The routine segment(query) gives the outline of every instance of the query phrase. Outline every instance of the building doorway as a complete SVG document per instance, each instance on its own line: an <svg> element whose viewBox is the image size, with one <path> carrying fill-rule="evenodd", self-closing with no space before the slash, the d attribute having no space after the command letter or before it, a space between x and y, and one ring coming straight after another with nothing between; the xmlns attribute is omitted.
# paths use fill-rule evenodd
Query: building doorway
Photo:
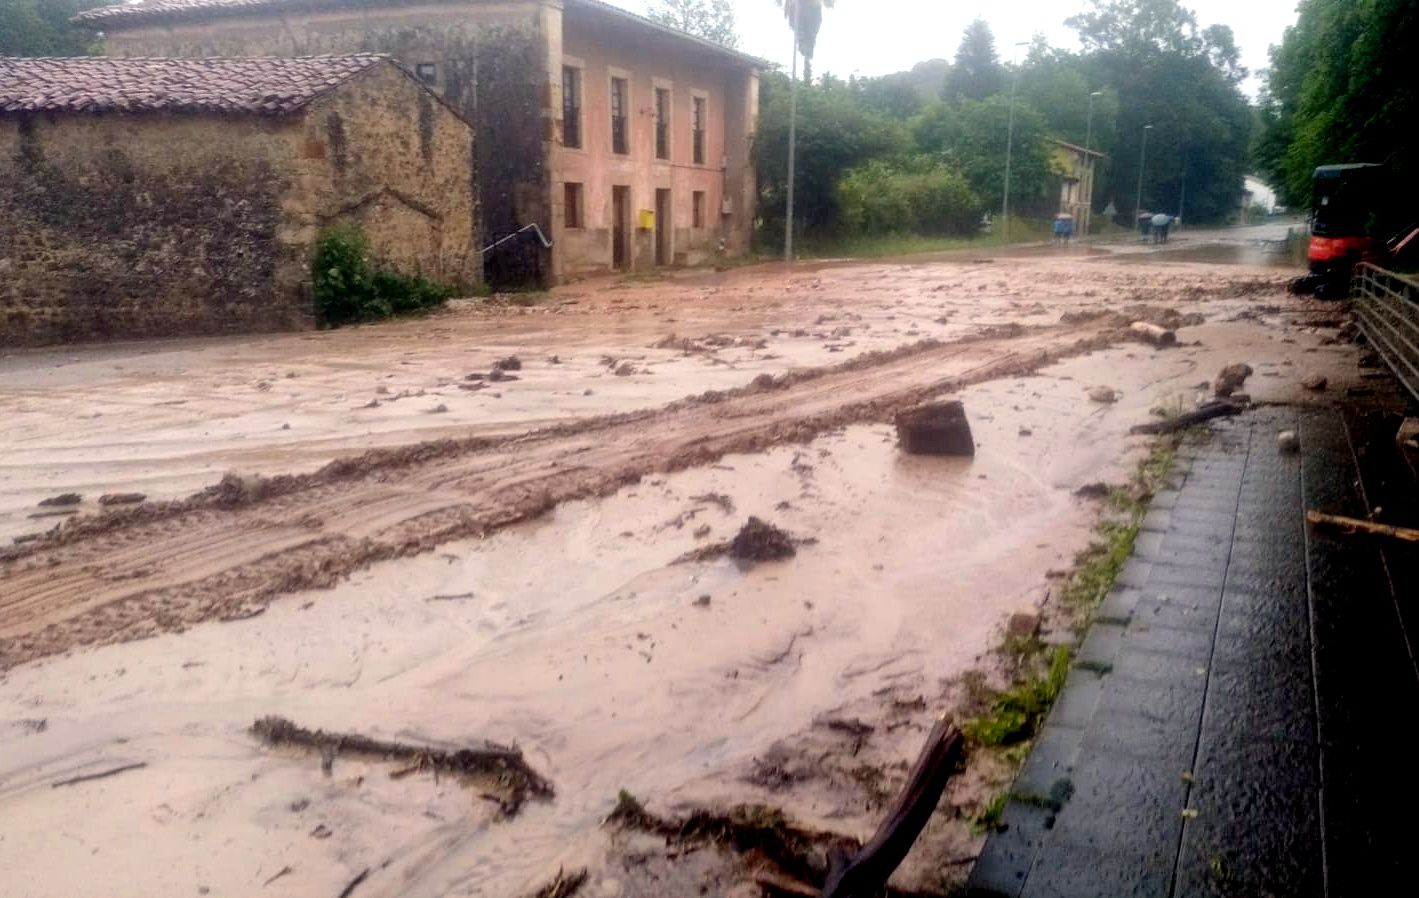
<svg viewBox="0 0 1419 898"><path fill-rule="evenodd" d="M672 226L671 217L671 191L667 189L657 189L655 203L655 261L657 266L665 266L671 264L673 249L671 243Z"/></svg>
<svg viewBox="0 0 1419 898"><path fill-rule="evenodd" d="M617 269L629 269L630 265L631 214L630 203L630 188L626 186L613 186L612 191L613 208L612 213L612 231L613 267Z"/></svg>

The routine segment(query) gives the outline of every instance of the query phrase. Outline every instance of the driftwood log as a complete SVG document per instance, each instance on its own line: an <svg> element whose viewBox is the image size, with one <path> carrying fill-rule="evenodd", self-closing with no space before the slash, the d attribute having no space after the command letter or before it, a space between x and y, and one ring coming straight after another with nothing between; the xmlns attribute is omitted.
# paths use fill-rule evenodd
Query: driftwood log
<svg viewBox="0 0 1419 898"><path fill-rule="evenodd" d="M1166 434L1173 433L1212 419L1239 414L1243 410L1243 406L1232 402L1214 401L1206 404L1194 411L1161 421L1133 426L1129 432L1133 434Z"/></svg>
<svg viewBox="0 0 1419 898"><path fill-rule="evenodd" d="M959 760L964 746L964 734L946 718L941 718L933 728L909 775L906 785L894 801L886 818L871 839L851 857L834 856L821 898L872 898L880 893L893 873L904 859L934 811Z"/></svg>
<svg viewBox="0 0 1419 898"><path fill-rule="evenodd" d="M1316 527L1337 529L1345 533L1387 538L1412 543L1419 543L1419 530L1382 524L1309 510L1306 516L1308 523Z"/></svg>
<svg viewBox="0 0 1419 898"><path fill-rule="evenodd" d="M499 799L503 813L514 815L528 798L550 799L554 792L552 784L528 765L519 749L490 743L477 748L466 748L450 751L434 747L378 740L359 734L338 733L306 729L283 717L269 716L258 720L250 727L253 734L271 746L297 746L320 752L327 767L339 755L353 755L377 760L406 762L414 766L391 773L393 779L421 769L458 776L479 778L492 782L504 793Z"/></svg>
<svg viewBox="0 0 1419 898"><path fill-rule="evenodd" d="M1130 324L1130 330L1133 334L1146 342L1161 348L1177 346L1177 339L1175 331L1147 322L1139 321Z"/></svg>

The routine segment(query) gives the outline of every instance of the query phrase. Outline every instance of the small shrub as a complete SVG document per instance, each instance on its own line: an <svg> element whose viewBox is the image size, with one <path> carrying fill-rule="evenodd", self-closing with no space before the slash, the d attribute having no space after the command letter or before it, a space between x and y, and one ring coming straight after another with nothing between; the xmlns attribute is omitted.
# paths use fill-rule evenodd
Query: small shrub
<svg viewBox="0 0 1419 898"><path fill-rule="evenodd" d="M1063 687L1067 675L1072 654L1068 647L1060 646L1052 651L1048 670L1042 678L1026 680L996 697L988 713L965 723L963 730L969 738L982 745L996 747L1013 745L1033 737L1039 725Z"/></svg>
<svg viewBox="0 0 1419 898"><path fill-rule="evenodd" d="M892 162L874 160L847 173L838 186L842 226L849 235L921 234L926 235L971 235L975 233L984 206L961 174L942 159L927 157L913 157Z"/></svg>
<svg viewBox="0 0 1419 898"><path fill-rule="evenodd" d="M317 240L311 263L312 283L317 313L322 324L333 327L352 322L377 320L438 306L454 294L453 288L417 277L378 267L372 262L368 239L356 225L342 224L324 230Z"/></svg>

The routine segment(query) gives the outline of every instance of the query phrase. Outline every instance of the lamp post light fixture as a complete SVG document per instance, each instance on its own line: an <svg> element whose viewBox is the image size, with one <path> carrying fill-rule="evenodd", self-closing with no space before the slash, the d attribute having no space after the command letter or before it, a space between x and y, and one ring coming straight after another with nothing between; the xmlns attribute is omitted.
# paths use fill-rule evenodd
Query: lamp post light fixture
<svg viewBox="0 0 1419 898"><path fill-rule="evenodd" d="M1011 64L1012 68L1007 135L1007 147L1002 212L1003 243L1009 243L1009 206L1013 149L1013 127L1015 111L1016 88L1018 79L1018 48L1030 45L1027 40L1013 44Z"/></svg>
<svg viewBox="0 0 1419 898"><path fill-rule="evenodd" d="M1144 126L1142 133L1142 141L1141 145L1139 171L1135 207L1135 227L1137 224L1137 218L1141 213L1141 202L1145 164L1146 160L1146 151L1148 132L1154 128L1153 124L1149 124Z"/></svg>

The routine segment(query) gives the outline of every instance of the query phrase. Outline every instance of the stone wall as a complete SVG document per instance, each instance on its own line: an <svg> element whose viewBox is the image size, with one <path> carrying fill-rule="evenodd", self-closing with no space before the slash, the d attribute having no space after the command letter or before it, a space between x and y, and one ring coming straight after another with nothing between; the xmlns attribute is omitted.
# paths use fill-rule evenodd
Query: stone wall
<svg viewBox="0 0 1419 898"><path fill-rule="evenodd" d="M471 168L475 142L473 132L458 114L395 67L387 65L367 71L311 107L304 118L295 189L285 204L293 229L282 241L308 247L319 229L344 220L360 224L380 259L407 273L457 285L473 284L481 279L481 259L477 252L476 217Z"/></svg>
<svg viewBox="0 0 1419 898"><path fill-rule="evenodd" d="M435 64L434 87L472 123L479 138L470 177L476 189L478 231L474 240L480 247L533 222L547 230L551 215L546 144L550 127L545 112L549 96L541 6L536 0L437 3L289 11L283 14L246 13L194 22L111 29L105 34L105 53L117 56L200 56L303 55L355 52L387 52L412 69L422 63ZM488 281L497 284L551 280L550 258L531 235L523 235L489 254L483 262Z"/></svg>
<svg viewBox="0 0 1419 898"><path fill-rule="evenodd" d="M309 306L280 284L298 280L300 263L277 239L283 225L282 197L291 189L290 152L298 122L246 119L238 129L225 119L155 115L0 118L0 223L0 346L289 328L311 325Z"/></svg>
<svg viewBox="0 0 1419 898"><path fill-rule="evenodd" d="M394 66L380 66L356 77L294 117L78 114L0 119L0 234L0 346L112 339L272 331L313 327L315 320L309 285L309 257L320 228L350 219L365 227L375 253L402 270L445 282L474 283L480 276L470 162L475 141L472 131L456 113Z"/></svg>

